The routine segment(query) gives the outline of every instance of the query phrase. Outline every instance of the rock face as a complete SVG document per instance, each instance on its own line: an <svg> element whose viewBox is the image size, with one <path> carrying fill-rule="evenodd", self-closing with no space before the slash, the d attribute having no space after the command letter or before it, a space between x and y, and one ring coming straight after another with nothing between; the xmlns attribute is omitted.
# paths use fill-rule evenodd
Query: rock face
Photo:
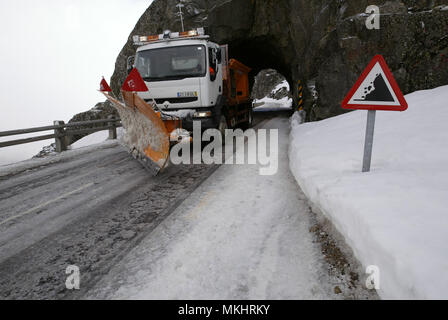
<svg viewBox="0 0 448 320"><path fill-rule="evenodd" d="M36 155L32 157L34 158L43 158L56 153L56 144L54 143L51 144L47 146L44 146L40 152Z"/></svg>
<svg viewBox="0 0 448 320"><path fill-rule="evenodd" d="M289 91L284 87L274 92L273 91L278 85L285 81L286 81L285 77L273 69L267 69L259 72L255 79L251 94L252 99L261 99L267 97L279 100L289 95Z"/></svg>
<svg viewBox="0 0 448 320"><path fill-rule="evenodd" d="M306 107L310 120L324 119L344 112L339 104L373 56L379 53L384 56L404 93L448 84L448 0L396 0L392 1L366 0L186 0L185 29L204 26L215 42L229 44L230 56L253 68L252 76L257 75L261 70L271 68L277 70L286 77L296 98L298 79L313 84L317 98L314 102L311 92L305 92ZM132 43L132 35L161 33L165 29L180 30L180 20L175 14L176 0L155 0L141 17L117 59L115 72L111 81L113 90L117 94L126 74L126 58L136 52ZM372 4L379 5L381 13L380 30L368 30L365 25L367 15L363 12Z"/></svg>

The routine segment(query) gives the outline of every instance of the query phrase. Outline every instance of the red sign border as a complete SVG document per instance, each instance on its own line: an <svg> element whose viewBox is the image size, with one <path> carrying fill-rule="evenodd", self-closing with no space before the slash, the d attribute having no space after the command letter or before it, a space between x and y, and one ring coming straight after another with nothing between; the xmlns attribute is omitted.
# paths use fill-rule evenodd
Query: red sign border
<svg viewBox="0 0 448 320"><path fill-rule="evenodd" d="M364 71L363 73L356 83L342 102L342 108L346 109L357 110L371 110L394 111L404 111L408 109L408 105L398 85L383 56L381 55L376 55ZM401 106L371 105L349 104L349 102L366 78L376 64L379 63L385 74Z"/></svg>

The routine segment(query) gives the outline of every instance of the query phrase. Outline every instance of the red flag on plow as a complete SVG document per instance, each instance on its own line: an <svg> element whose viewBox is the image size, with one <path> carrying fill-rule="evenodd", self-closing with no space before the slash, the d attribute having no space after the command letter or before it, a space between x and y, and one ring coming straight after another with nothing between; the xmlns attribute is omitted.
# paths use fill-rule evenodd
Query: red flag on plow
<svg viewBox="0 0 448 320"><path fill-rule="evenodd" d="M104 80L104 76L100 84L100 91L103 92L112 92L112 91L109 85L105 79Z"/></svg>
<svg viewBox="0 0 448 320"><path fill-rule="evenodd" d="M140 74L136 68L134 68L129 74L127 78L124 82L122 88L123 91L132 92L144 92L148 91L148 89L145 83Z"/></svg>
<svg viewBox="0 0 448 320"><path fill-rule="evenodd" d="M175 130L182 127L179 119L162 119L160 112L155 112L153 104L147 102L138 96L137 92L146 92L148 89L138 70L134 68L130 73L123 85L121 91L122 101L103 90L102 92L106 97L117 109L122 120L123 126L126 130L127 135L134 138L127 141L129 150L133 157L143 164L144 167L154 174L156 174L167 166L169 161L170 145L170 133Z"/></svg>

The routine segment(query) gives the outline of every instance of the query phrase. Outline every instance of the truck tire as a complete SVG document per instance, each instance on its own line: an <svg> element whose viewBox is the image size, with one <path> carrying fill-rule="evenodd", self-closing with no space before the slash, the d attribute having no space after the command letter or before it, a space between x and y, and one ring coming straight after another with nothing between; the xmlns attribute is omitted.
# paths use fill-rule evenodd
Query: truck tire
<svg viewBox="0 0 448 320"><path fill-rule="evenodd" d="M251 128L253 125L253 112L251 107L248 111L248 122L247 120L244 124L243 122L242 128L246 130L247 129Z"/></svg>
<svg viewBox="0 0 448 320"><path fill-rule="evenodd" d="M225 115L221 115L218 127L218 129L221 133L221 135L223 139L224 142L226 134L225 130L228 129L227 118L226 119Z"/></svg>

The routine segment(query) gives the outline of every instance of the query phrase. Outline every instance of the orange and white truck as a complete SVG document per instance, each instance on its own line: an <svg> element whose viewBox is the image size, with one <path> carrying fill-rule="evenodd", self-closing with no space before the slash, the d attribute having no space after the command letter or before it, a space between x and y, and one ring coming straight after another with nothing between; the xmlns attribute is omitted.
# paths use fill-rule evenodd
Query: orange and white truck
<svg viewBox="0 0 448 320"><path fill-rule="evenodd" d="M137 46L136 55L128 59L128 73L138 73L144 84L145 90L131 90L135 79L126 80L122 89L123 103L105 92L106 97L113 102L119 111L126 129L134 132L131 144L134 152L140 160L149 161L158 168L162 168L166 165L169 155L169 146L173 139L173 132L193 132L193 121L200 121L202 130L216 128L224 135L226 129L238 127L251 127L253 118L248 76L251 69L235 59L228 59L228 45L219 45L211 41L202 28L185 32L172 32L167 30L163 34L148 36L133 36L133 42ZM146 120L141 119L142 114Z"/></svg>

